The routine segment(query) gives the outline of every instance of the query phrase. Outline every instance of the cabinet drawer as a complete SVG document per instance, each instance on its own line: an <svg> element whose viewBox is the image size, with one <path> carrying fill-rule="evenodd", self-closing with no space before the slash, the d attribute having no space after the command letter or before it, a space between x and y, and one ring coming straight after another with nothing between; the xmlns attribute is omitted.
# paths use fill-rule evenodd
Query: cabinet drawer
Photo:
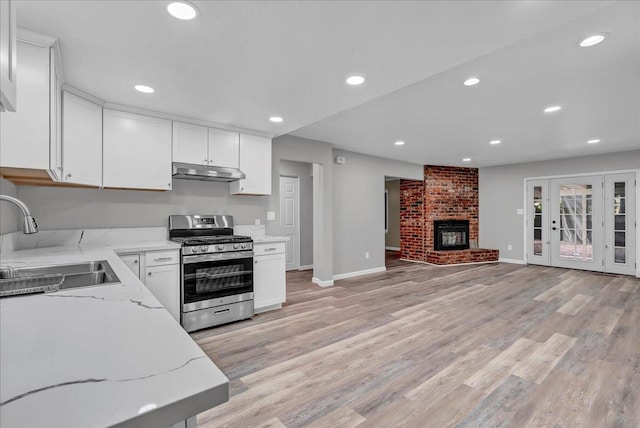
<svg viewBox="0 0 640 428"><path fill-rule="evenodd" d="M152 266L164 265L175 264L179 263L179 250L165 250L167 251L162 251L146 252L145 257L146 265L147 267Z"/></svg>
<svg viewBox="0 0 640 428"><path fill-rule="evenodd" d="M254 255L256 256L270 254L279 254L285 252L285 242L272 242L270 243L254 243Z"/></svg>

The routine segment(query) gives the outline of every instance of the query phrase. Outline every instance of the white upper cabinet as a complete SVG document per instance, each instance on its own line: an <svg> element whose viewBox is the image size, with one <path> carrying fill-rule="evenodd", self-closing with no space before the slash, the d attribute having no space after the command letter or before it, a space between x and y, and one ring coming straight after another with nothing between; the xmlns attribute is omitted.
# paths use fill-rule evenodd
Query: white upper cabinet
<svg viewBox="0 0 640 428"><path fill-rule="evenodd" d="M271 181L272 143L271 139L244 134L240 134L240 146L239 169L246 175L245 179L230 183L230 194L265 195L271 195Z"/></svg>
<svg viewBox="0 0 640 428"><path fill-rule="evenodd" d="M170 120L161 119L107 109L103 109L103 187L161 190L171 190L172 158L172 124Z"/></svg>
<svg viewBox="0 0 640 428"><path fill-rule="evenodd" d="M50 119L57 120L57 114L51 119L52 107L50 98L51 48L39 46L30 43L18 42L17 47L20 64L20 78L18 82L19 107L16 112L0 112L0 120L2 124L0 128L0 166L5 167L46 170L50 169Z"/></svg>
<svg viewBox="0 0 640 428"><path fill-rule="evenodd" d="M209 128L209 165L233 168L239 168L239 134L235 132Z"/></svg>
<svg viewBox="0 0 640 428"><path fill-rule="evenodd" d="M200 126L173 121L173 161L192 164L207 165L208 161L208 128Z"/></svg>
<svg viewBox="0 0 640 428"><path fill-rule="evenodd" d="M62 84L60 76L56 69L55 50L50 48L50 101L51 105L50 120L50 149L49 160L50 164L49 168L51 177L56 181L62 181L62 89L61 91Z"/></svg>
<svg viewBox="0 0 640 428"><path fill-rule="evenodd" d="M64 91L63 96L63 106L64 110L63 123L63 133L62 137L63 143L63 182L95 186L102 186L102 107L69 92Z"/></svg>
<svg viewBox="0 0 640 428"><path fill-rule="evenodd" d="M233 132L173 121L173 161L192 164L237 168L239 164L239 133Z"/></svg>
<svg viewBox="0 0 640 428"><path fill-rule="evenodd" d="M2 0L0 3L0 111L15 112L17 107L17 85L16 81L17 63L17 55L15 1L11 0Z"/></svg>

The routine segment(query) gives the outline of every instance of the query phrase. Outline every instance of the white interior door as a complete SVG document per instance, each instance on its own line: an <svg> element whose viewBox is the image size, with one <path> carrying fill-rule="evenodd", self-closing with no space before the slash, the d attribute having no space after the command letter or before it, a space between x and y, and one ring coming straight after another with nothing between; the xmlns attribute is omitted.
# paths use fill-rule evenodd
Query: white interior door
<svg viewBox="0 0 640 428"><path fill-rule="evenodd" d="M290 238L286 243L286 269L289 270L299 269L299 181L298 177L280 176L280 226L283 235Z"/></svg>
<svg viewBox="0 0 640 428"><path fill-rule="evenodd" d="M527 200L526 204L527 216L526 220L527 236L527 242L526 257L527 263L548 266L550 265L550 229L549 225L550 221L549 204L549 179L527 180Z"/></svg>
<svg viewBox="0 0 640 428"><path fill-rule="evenodd" d="M597 271L604 271L603 246L603 232L604 228L603 209L603 175L550 179L550 222L551 266Z"/></svg>
<svg viewBox="0 0 640 428"><path fill-rule="evenodd" d="M635 211L636 203L635 198L636 188L635 173L624 173L622 174L610 174L605 176L604 189L605 245L605 268L606 272L635 275L636 228Z"/></svg>

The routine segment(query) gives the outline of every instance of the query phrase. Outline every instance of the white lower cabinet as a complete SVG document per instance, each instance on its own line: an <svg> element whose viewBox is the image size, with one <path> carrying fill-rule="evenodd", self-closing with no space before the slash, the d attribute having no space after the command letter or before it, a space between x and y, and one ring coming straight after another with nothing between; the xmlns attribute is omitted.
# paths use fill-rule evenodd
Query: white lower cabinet
<svg viewBox="0 0 640 428"><path fill-rule="evenodd" d="M179 250L162 250L137 253L118 254L120 258L135 275L140 278L149 290L179 323L180 319L180 277Z"/></svg>
<svg viewBox="0 0 640 428"><path fill-rule="evenodd" d="M136 276L136 277L140 278L140 254L125 254L119 256L121 259L127 266Z"/></svg>
<svg viewBox="0 0 640 428"><path fill-rule="evenodd" d="M179 302L180 302L179 286L180 280L180 269L179 265L161 265L146 268L146 273L144 282L149 290L171 314L178 322L180 318Z"/></svg>
<svg viewBox="0 0 640 428"><path fill-rule="evenodd" d="M256 313L263 312L274 309L279 309L286 300L285 248L284 243L254 243L254 307Z"/></svg>

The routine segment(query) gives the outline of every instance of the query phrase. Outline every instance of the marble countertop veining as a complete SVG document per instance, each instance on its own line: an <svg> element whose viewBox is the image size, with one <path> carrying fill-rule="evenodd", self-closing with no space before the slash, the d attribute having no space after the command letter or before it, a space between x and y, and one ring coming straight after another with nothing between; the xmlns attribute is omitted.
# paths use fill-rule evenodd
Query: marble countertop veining
<svg viewBox="0 0 640 428"><path fill-rule="evenodd" d="M14 252L2 257L2 265L18 266L58 264L107 259L122 282L118 284L73 289L47 294L0 298L0 426L19 427L157 426L165 427L229 400L228 380L225 376L110 248L53 247Z"/></svg>

